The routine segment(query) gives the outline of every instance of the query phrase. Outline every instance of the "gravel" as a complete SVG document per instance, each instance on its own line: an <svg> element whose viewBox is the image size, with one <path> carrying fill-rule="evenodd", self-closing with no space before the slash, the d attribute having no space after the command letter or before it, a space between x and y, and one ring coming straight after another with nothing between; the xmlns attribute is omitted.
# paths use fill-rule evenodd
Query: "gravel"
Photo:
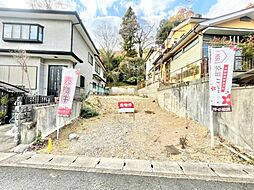
<svg viewBox="0 0 254 190"><path fill-rule="evenodd" d="M69 154L82 155L94 157L111 157L135 159L175 160L186 161L219 162L239 162L240 160L232 155L223 147L215 143L215 149L210 150L210 135L208 129L191 120L187 120L176 115L162 110L154 99L131 96L91 96L88 100L97 110L101 115L88 119L81 119L72 125L67 127L60 132L60 139L54 142L53 153L58 154ZM132 101L135 105L136 112L134 121L133 114L117 114L117 101ZM172 155L168 154L166 147L173 145L182 153L178 155ZM182 136L187 138L187 145L186 149L182 149L179 140ZM69 141L68 137L70 133L75 133L79 135L78 141Z"/></svg>

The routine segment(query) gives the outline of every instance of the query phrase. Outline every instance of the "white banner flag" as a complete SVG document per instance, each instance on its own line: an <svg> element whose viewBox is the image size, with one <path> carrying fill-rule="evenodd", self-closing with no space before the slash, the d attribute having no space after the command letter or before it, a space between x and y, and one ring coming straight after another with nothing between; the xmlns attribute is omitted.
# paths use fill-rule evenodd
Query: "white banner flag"
<svg viewBox="0 0 254 190"><path fill-rule="evenodd" d="M72 112L72 105L76 88L77 79L79 75L79 70L75 69L73 69L63 68L62 73L61 88L59 100L58 113L59 116L70 116Z"/></svg>
<svg viewBox="0 0 254 190"><path fill-rule="evenodd" d="M224 48L211 48L210 66L210 70L209 74L210 78L210 98L212 109L215 112L229 112L233 110L231 108L232 104L231 92L233 71L235 54L235 48L226 47Z"/></svg>

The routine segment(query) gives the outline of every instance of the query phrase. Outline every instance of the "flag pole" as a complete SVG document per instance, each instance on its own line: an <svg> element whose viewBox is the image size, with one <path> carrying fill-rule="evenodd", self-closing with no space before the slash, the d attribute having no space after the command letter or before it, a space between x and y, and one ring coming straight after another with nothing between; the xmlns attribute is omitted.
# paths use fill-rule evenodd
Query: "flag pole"
<svg viewBox="0 0 254 190"><path fill-rule="evenodd" d="M209 47L208 50L208 54L209 60L208 58L209 72L209 88L208 86L209 90L209 108L210 122L209 121L210 125L209 123L210 131L211 145L211 149L215 148L214 147L214 129L213 114L211 102L211 88L210 90L211 86L211 47Z"/></svg>

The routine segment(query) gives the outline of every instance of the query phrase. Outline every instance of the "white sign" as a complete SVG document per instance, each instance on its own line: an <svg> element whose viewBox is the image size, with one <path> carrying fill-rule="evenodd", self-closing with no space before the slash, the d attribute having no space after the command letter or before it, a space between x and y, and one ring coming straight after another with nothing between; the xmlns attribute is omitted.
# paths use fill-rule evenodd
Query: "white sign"
<svg viewBox="0 0 254 190"><path fill-rule="evenodd" d="M233 109L231 109L232 103L231 92L232 80L234 63L235 53L235 48L226 47L224 48L211 48L211 53L210 70L209 74L210 78L210 98L212 110L215 112L229 112Z"/></svg>
<svg viewBox="0 0 254 190"><path fill-rule="evenodd" d="M61 89L60 93L58 111L58 115L61 116L65 116L69 117L71 115L72 111L72 105L75 92L76 88L77 79L79 75L79 70L75 69L71 69L63 68L62 73Z"/></svg>

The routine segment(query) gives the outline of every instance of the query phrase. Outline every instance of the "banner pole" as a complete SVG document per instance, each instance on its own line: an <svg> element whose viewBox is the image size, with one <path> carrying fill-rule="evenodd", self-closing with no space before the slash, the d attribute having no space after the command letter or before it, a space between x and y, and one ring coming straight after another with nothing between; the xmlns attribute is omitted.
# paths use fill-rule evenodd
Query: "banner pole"
<svg viewBox="0 0 254 190"><path fill-rule="evenodd" d="M210 106L210 127L211 141L211 149L215 148L214 147L214 132L213 117L213 112Z"/></svg>
<svg viewBox="0 0 254 190"><path fill-rule="evenodd" d="M209 60L208 58L209 72L209 107L210 123L209 121L210 125L209 123L210 127L209 125L210 129L211 147L212 150L214 147L214 130L213 115L211 100L212 96L211 95L211 73L212 75L211 70L211 47L209 47L208 50L208 54Z"/></svg>
<svg viewBox="0 0 254 190"><path fill-rule="evenodd" d="M57 119L56 125L57 123L57 141L59 138L59 116L58 115L56 119Z"/></svg>

